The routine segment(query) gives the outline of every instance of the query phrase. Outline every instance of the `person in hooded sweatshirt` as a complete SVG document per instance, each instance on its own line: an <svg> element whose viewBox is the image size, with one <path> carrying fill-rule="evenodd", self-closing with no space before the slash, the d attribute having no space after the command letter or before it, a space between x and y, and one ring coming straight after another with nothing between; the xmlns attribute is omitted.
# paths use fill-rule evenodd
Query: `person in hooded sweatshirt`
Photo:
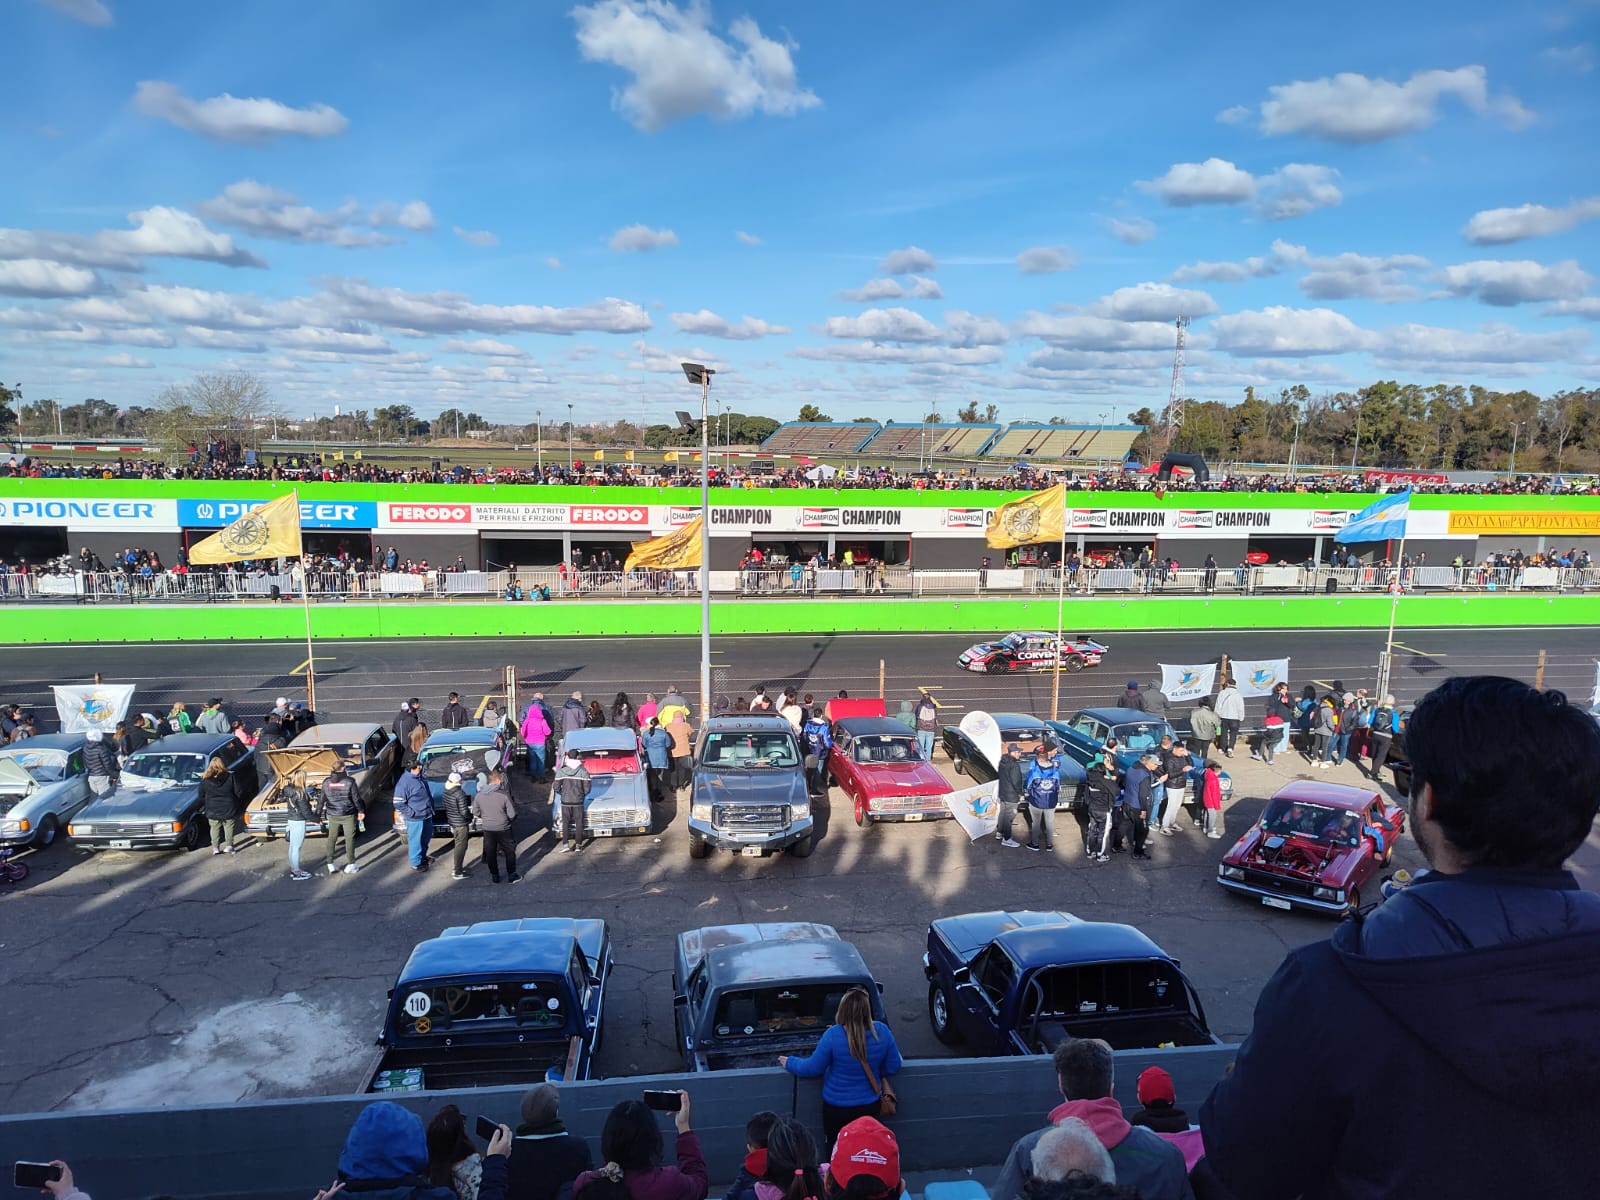
<svg viewBox="0 0 1600 1200"><path fill-rule="evenodd" d="M1539 692L1516 680L1484 676L1450 678L1416 704L1405 736L1412 769L1408 827L1431 869L1369 912L1340 924L1331 938L1292 950L1259 996L1252 1032L1198 1114L1208 1155L1196 1169L1240 1197L1273 1197L1576 1196L1600 1178L1600 944L1600 896L1584 891L1563 864L1589 837L1600 805L1600 725L1556 691ZM1306 1030L1333 1029L1338 1037L1306 1037ZM1398 1143L1394 1115L1405 1114Z"/></svg>
<svg viewBox="0 0 1600 1200"><path fill-rule="evenodd" d="M1065 1040L1054 1052L1053 1061L1063 1102L1048 1113L1049 1125L1022 1136L1012 1147L996 1183L988 1190L992 1200L1017 1200L1032 1172L1032 1151L1039 1140L1055 1123L1073 1116L1085 1122L1111 1155L1117 1184L1132 1186L1143 1200L1193 1200L1183 1153L1152 1130L1130 1124L1113 1092L1114 1053L1107 1042L1089 1037Z"/></svg>
<svg viewBox="0 0 1600 1200"><path fill-rule="evenodd" d="M344 1184L343 1193L369 1200L457 1200L453 1187L431 1185L428 1176L429 1153L422 1119L394 1102L380 1101L367 1105L356 1118L339 1156L336 1182ZM478 1200L507 1200L508 1158L512 1143L511 1128L501 1125L482 1159Z"/></svg>

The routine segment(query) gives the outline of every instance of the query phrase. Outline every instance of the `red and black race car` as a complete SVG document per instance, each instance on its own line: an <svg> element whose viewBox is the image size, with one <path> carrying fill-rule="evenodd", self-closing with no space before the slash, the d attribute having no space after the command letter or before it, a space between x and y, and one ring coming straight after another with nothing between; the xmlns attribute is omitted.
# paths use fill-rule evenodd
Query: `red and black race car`
<svg viewBox="0 0 1600 1200"><path fill-rule="evenodd" d="M958 656L958 665L964 669L980 673L998 673L1054 670L1058 659L1061 669L1071 672L1099 665L1109 647L1085 636L1063 636L1059 643L1052 632L1012 632L997 641L977 644Z"/></svg>

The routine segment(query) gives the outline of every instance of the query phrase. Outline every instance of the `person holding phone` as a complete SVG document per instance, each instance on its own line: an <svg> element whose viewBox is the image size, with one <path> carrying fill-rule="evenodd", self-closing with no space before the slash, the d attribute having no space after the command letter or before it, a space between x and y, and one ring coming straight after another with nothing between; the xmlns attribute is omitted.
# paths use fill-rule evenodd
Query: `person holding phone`
<svg viewBox="0 0 1600 1200"><path fill-rule="evenodd" d="M19 1188L36 1188L43 1194L53 1196L57 1200L90 1200L89 1196L76 1187L70 1167L63 1160L52 1160L44 1163L17 1161L14 1167L14 1185Z"/></svg>
<svg viewBox="0 0 1600 1200"><path fill-rule="evenodd" d="M687 1091L678 1091L679 1105L673 1116L677 1133L675 1145L676 1166L662 1167L663 1141L655 1113L644 1100L625 1100L613 1107L603 1126L600 1143L604 1166L580 1174L573 1185L573 1196L591 1200L705 1200L710 1183L698 1136L692 1132L690 1095Z"/></svg>
<svg viewBox="0 0 1600 1200"><path fill-rule="evenodd" d="M448 1103L434 1115L425 1130L429 1158L427 1171L429 1182L436 1187L450 1187L458 1200L477 1200L482 1172L482 1160L476 1145L467 1134L465 1118L458 1106ZM480 1116L477 1127L478 1136L492 1138L496 1126Z"/></svg>

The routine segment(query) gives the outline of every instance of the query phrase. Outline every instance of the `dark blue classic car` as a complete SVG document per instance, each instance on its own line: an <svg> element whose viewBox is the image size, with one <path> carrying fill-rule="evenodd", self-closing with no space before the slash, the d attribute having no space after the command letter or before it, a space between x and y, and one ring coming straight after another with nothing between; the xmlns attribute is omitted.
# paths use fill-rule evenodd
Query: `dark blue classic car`
<svg viewBox="0 0 1600 1200"><path fill-rule="evenodd" d="M675 1025L680 1048L689 1070L706 1071L771 1065L779 1054L809 1054L814 1050L847 990L858 985L868 991L875 1019L884 1020L879 986L854 946L842 940L833 926L794 922L716 926L684 932L677 939L673 979Z"/></svg>
<svg viewBox="0 0 1600 1200"><path fill-rule="evenodd" d="M1047 722L1052 734L1062 747L1064 754L1085 767L1101 752L1107 739L1114 736L1118 740L1117 756L1119 775L1124 774L1143 753L1159 751L1161 736L1170 735L1179 740L1186 739L1188 731L1186 719L1178 725L1136 709L1113 707L1081 710L1066 720ZM1188 773L1191 789L1197 796L1199 778L1205 766L1197 760ZM1224 801L1231 797L1233 784L1228 772L1219 769L1219 777Z"/></svg>
<svg viewBox="0 0 1600 1200"><path fill-rule="evenodd" d="M449 929L415 947L389 994L388 1012L378 1043L383 1049L367 1083L367 1091L431 1090L588 1079L601 1036L604 987L613 962L607 924L600 919L526 918L489 921Z"/></svg>
<svg viewBox="0 0 1600 1200"><path fill-rule="evenodd" d="M1177 962L1140 931L1128 925L1086 921L1064 912L998 911L938 919L930 925L924 967L929 983L929 1016L935 1035L947 1045L965 1045L978 1056L1048 1054L1069 1037L1098 1037L1121 1049L1214 1044L1198 995Z"/></svg>

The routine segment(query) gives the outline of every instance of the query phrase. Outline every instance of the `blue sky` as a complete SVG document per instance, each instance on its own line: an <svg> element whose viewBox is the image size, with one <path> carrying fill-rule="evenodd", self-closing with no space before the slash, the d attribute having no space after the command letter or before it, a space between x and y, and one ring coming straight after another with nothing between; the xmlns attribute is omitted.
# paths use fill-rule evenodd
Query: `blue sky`
<svg viewBox="0 0 1600 1200"><path fill-rule="evenodd" d="M544 418L663 420L686 400L680 358L718 366L714 393L733 408L791 419L808 402L832 416L908 420L977 400L1006 418L1088 420L1167 400L1175 315L1189 315L1188 394L1222 399L1304 383L1316 394L1388 378L1552 391L1597 383L1600 161L1587 134L1600 127L1600 3L1347 3L1336 16L1292 5L841 3L693 4L624 0L579 4L370 2L228 4L123 0L14 0L0 9L0 42L12 48L0 93L0 146L8 166L0 213L0 375L34 398L142 403L199 370L255 371L289 414L409 403L425 416L456 406L512 423Z"/></svg>

